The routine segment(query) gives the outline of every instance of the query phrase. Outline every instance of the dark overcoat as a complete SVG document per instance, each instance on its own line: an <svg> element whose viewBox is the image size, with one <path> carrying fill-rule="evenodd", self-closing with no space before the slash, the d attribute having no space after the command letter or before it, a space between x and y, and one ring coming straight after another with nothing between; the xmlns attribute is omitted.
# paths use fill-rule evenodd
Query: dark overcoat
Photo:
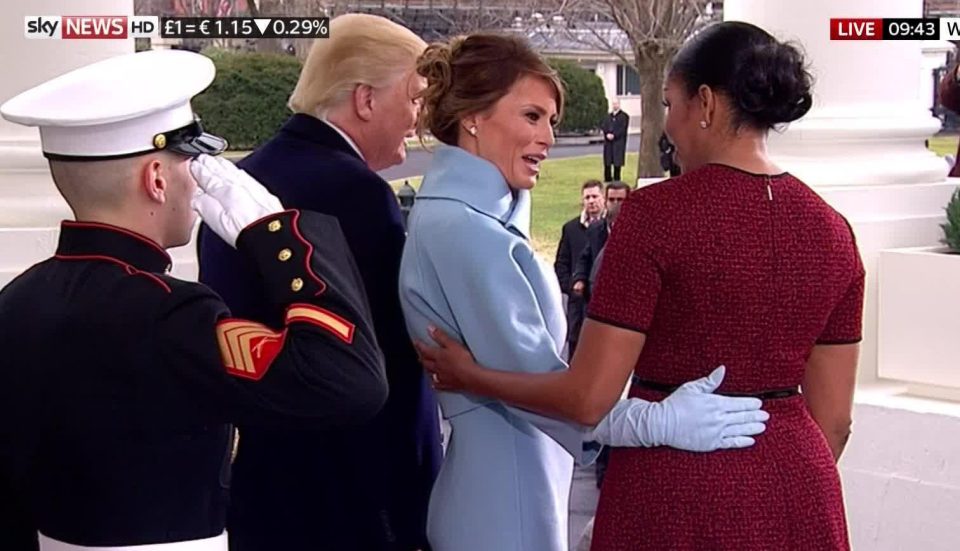
<svg viewBox="0 0 960 551"><path fill-rule="evenodd" d="M228 529L233 551L292 549L409 550L424 547L427 503L441 461L441 442L437 404L407 332L398 296L399 265L405 238L398 202L389 185L368 166L339 133L322 120L298 113L289 119L277 134L238 164L263 184L289 208L305 208L337 217L358 266L371 307L377 340L384 353L389 390L387 404L371 425L348 431L282 431L240 426L240 446L235 464ZM221 294L235 314L272 323L256 284L257 272L221 240L205 227L199 241L200 279Z"/></svg>

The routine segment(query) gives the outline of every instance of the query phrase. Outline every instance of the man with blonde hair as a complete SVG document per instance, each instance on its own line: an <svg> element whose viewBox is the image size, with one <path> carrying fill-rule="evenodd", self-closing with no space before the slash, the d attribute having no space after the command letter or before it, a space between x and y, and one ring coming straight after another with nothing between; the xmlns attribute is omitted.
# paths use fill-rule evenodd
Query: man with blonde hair
<svg viewBox="0 0 960 551"><path fill-rule="evenodd" d="M388 403L374 421L351 431L279 431L241 425L241 442L233 472L232 503L228 526L233 551L314 550L410 551L427 548L425 529L428 499L440 460L440 434L436 403L406 331L398 296L398 273L405 235L396 196L376 171L401 163L405 159L404 138L413 134L419 107L418 95L426 84L415 72L415 61L427 44L409 30L386 19L370 15L348 14L331 20L330 38L314 42L289 103L294 114L276 135L239 164L291 208L306 208L337 217L356 260L372 310L377 339L384 353L389 387ZM278 321L267 316L254 268L209 231L202 231L200 247L200 279L219 292L235 313L272 325Z"/></svg>

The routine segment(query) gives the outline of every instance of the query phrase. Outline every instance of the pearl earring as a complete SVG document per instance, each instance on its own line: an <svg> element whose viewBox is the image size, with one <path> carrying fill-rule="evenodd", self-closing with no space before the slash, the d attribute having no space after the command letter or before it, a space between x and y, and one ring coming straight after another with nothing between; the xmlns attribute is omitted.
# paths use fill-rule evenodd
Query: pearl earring
<svg viewBox="0 0 960 551"><path fill-rule="evenodd" d="M708 123L704 120L699 121L699 123L700 129L705 129L708 127Z"/></svg>
<svg viewBox="0 0 960 551"><path fill-rule="evenodd" d="M472 136L476 136L477 132L477 128L475 127L476 126L472 127L468 130L469 132Z"/></svg>

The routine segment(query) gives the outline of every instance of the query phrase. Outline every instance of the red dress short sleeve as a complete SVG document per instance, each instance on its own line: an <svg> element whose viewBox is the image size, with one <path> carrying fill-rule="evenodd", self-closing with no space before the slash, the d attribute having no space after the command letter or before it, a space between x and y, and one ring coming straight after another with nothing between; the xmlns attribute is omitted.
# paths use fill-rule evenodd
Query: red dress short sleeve
<svg viewBox="0 0 960 551"><path fill-rule="evenodd" d="M602 265L598 273L596 287L592 294L588 309L588 317L603 323L640 332L647 332L653 320L662 281L662 262L663 258L659 233L661 228L656 219L656 211L652 207L644 189L631 193L613 227L611 236L605 247Z"/></svg>

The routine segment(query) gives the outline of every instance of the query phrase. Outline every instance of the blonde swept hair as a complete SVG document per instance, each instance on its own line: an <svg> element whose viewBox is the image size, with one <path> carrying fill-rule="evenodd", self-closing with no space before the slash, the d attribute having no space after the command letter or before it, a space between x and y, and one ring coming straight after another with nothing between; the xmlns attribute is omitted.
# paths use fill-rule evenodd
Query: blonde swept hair
<svg viewBox="0 0 960 551"><path fill-rule="evenodd" d="M388 85L405 72L413 69L417 59L427 47L426 43L409 29L382 17L365 14L344 14L333 19L330 23L329 39L315 39L288 104L293 112L322 117L332 108L340 104L349 97L357 85L362 84L377 87Z"/></svg>

